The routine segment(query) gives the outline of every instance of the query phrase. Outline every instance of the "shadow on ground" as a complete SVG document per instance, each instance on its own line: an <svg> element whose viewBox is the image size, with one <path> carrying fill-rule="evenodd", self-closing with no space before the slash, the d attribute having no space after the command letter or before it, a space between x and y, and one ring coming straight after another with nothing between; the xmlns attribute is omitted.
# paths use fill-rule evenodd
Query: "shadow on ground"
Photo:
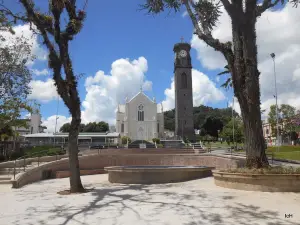
<svg viewBox="0 0 300 225"><path fill-rule="evenodd" d="M125 224L140 225L146 224L149 225L169 225L173 224L190 225L200 225L204 224L215 225L228 225L232 224L249 225L263 224L270 225L297 225L298 223L290 222L281 215L273 211L266 211L256 206L238 203L228 205L227 201L234 202L235 197L225 191L219 196L211 198L209 194L209 190L187 190L186 187L179 184L150 185L115 185L107 184L96 188L89 193L80 196L83 200L88 199L80 205L72 204L72 195L66 196L70 199L63 205L57 205L49 208L41 206L27 208L26 215L27 219L33 217L38 218L37 215L44 215L41 219L29 224L36 225L44 225L59 218L60 222L56 224L65 225L77 224L82 225L98 224L113 225ZM26 218L25 221L15 221L14 225L25 224ZM89 218L93 218L93 220L99 223L91 222ZM178 217L181 221L173 221ZM126 221L129 217L132 222Z"/></svg>

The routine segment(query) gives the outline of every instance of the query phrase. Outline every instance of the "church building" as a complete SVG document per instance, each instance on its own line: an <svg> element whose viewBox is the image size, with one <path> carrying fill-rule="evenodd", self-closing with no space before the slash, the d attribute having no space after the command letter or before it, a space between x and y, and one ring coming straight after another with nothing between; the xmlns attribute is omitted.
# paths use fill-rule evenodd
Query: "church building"
<svg viewBox="0 0 300 225"><path fill-rule="evenodd" d="M126 136L133 140L151 140L154 138L159 138L163 137L164 131L164 116L163 109L162 105L157 105L155 98L152 100L144 94L142 88L139 93L129 100L126 97L125 105L118 105L116 116L116 132L122 136Z"/></svg>

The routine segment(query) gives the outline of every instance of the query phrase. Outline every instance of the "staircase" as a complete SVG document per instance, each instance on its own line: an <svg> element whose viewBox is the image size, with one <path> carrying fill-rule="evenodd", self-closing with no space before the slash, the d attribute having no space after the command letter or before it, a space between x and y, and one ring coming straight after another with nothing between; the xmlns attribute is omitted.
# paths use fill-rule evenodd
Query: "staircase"
<svg viewBox="0 0 300 225"><path fill-rule="evenodd" d="M151 143L147 141L139 140L135 140L137 141L134 141L128 145L128 148L140 148L140 144L145 144L147 149L150 148L155 148L155 144L153 143Z"/></svg>
<svg viewBox="0 0 300 225"><path fill-rule="evenodd" d="M205 153L206 152L203 148L200 143L192 143L191 146L194 150L195 152L200 153Z"/></svg>
<svg viewBox="0 0 300 225"><path fill-rule="evenodd" d="M0 168L0 185L5 184L11 184L11 179L13 178L14 174L14 168ZM32 163L25 166L25 170L26 171L33 168L38 166L38 162L32 162ZM15 175L16 174L23 172L24 172L24 168L23 166L21 167L16 167L15 171ZM43 163L39 163L39 165L45 164Z"/></svg>

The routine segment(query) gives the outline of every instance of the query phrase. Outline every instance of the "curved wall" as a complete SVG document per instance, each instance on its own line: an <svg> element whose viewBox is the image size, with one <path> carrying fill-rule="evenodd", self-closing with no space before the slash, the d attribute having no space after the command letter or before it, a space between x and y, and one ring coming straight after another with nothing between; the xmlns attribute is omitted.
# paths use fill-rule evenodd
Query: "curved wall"
<svg viewBox="0 0 300 225"><path fill-rule="evenodd" d="M239 167L244 164L244 160L241 159L223 156L219 156L211 154L207 155L185 155L175 154L170 155L162 154L164 155L156 154L114 154L102 154L98 155L88 155L79 157L80 165L80 169L83 170L102 169L109 166L144 165L169 165L186 166L190 165L199 166L205 166L214 167L218 169L234 168ZM57 171L62 171L69 170L69 159L60 159L60 160L47 163L40 166L27 171L16 175L16 179L12 180L13 188L19 188L30 183L42 180L44 172L42 172L47 170L51 172L51 177L54 177Z"/></svg>

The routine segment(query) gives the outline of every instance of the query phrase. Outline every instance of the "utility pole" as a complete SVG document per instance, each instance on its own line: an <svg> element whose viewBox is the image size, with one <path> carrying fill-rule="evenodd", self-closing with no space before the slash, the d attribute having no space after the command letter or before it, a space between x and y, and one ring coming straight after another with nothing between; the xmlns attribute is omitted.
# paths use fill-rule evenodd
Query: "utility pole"
<svg viewBox="0 0 300 225"><path fill-rule="evenodd" d="M234 95L233 95L232 110L232 114L233 128L233 132L232 130L233 134L232 132L233 136L233 145L235 145L235 126L234 111ZM231 152L232 154L232 149Z"/></svg>
<svg viewBox="0 0 300 225"><path fill-rule="evenodd" d="M273 60L274 70L274 77L275 89L275 93L276 109L276 125L277 139L276 137L277 141L277 153L279 150L279 131L278 116L278 103L277 88L276 74L275 63L275 53L271 53L270 56L271 56Z"/></svg>

